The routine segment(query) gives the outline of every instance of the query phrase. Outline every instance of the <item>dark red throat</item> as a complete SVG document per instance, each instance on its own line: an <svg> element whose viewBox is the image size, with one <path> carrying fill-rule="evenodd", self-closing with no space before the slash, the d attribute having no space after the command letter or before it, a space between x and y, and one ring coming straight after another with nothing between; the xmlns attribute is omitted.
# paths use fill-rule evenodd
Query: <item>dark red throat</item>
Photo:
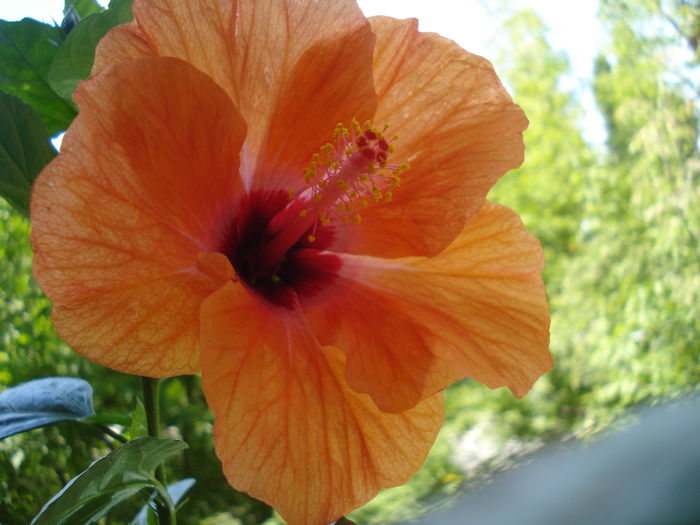
<svg viewBox="0 0 700 525"><path fill-rule="evenodd" d="M271 191L255 190L245 194L238 205L238 212L229 226L221 251L228 257L242 282L250 289L273 305L293 310L296 305L320 294L336 279L342 263L339 257L326 251L332 245L335 238L335 230L330 225L322 226L319 221L310 228L277 260L268 260L270 251L265 248L274 240L280 217L290 217L283 220L294 220L295 215L283 212L291 202L286 191ZM308 240L311 235L314 241Z"/></svg>

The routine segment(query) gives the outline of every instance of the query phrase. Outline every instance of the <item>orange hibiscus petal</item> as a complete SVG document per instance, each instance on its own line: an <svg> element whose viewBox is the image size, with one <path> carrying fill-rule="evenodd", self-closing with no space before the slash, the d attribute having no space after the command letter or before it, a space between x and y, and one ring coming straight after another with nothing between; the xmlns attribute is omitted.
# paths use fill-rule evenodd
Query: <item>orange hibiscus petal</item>
<svg viewBox="0 0 700 525"><path fill-rule="evenodd" d="M336 123L354 118L371 118L376 104L372 81L372 58L374 38L369 25L354 1L308 2L241 0L191 0L187 2L176 0L135 0L133 10L135 20L125 29L105 36L107 43L98 47L96 63L101 66L138 52L161 56L173 56L185 60L211 77L228 93L249 127L243 162L243 176L252 183L268 188L303 184L302 169L308 166L311 155L330 139Z"/></svg>
<svg viewBox="0 0 700 525"><path fill-rule="evenodd" d="M372 74L372 56L374 44L374 36L368 23L359 17L348 17L349 13L339 12L338 7L344 3L328 2L317 6L328 11L326 17L345 21L341 24L335 24L335 33L307 49L294 65L287 79L281 84L274 111L270 117L269 130L265 144L260 153L255 177L258 184L270 187L295 188L303 185L302 170L310 165L312 155L319 152L319 148L333 139L332 133L338 122L350 123L353 118L363 121L371 118L376 108L376 98L373 87Z"/></svg>
<svg viewBox="0 0 700 525"><path fill-rule="evenodd" d="M79 353L96 362L122 372L155 377L169 377L200 372L200 362L197 320L201 303L212 290L208 283L195 277L174 272L169 275L162 268L159 273L155 273L152 281L146 280L111 286L91 295L62 304L54 301L51 319L60 337ZM93 270L84 272L83 279L103 278L102 272ZM77 256L72 260L77 268L86 269ZM41 276L45 267L39 265L35 270L36 276Z"/></svg>
<svg viewBox="0 0 700 525"><path fill-rule="evenodd" d="M381 488L405 483L422 464L442 422L442 398L439 394L424 401L411 410L395 415L381 413L367 395L354 393L343 380L344 355L333 347L319 347L296 314L270 308L248 294L242 286L231 283L209 297L202 306L202 313L203 385L209 404L215 415L216 448L229 482L235 487L274 506L290 525L325 525L366 502Z"/></svg>
<svg viewBox="0 0 700 525"><path fill-rule="evenodd" d="M506 92L489 62L462 49L453 42L435 34L417 32L417 20L398 20L382 17L370 18L377 40L374 62L374 78L378 99L375 121L378 125L389 123L388 133L398 135L390 162L410 164L410 168L402 177L401 186L394 191L391 204L370 207L362 212L362 223L356 226L350 251L384 257L415 255L435 255L451 242L462 229L466 221L479 210L489 189L502 174L521 165L523 158L522 132L528 123L523 113Z"/></svg>
<svg viewBox="0 0 700 525"><path fill-rule="evenodd" d="M336 290L337 304L330 304L323 313L312 312L312 325L322 343L341 347L348 355L347 376L350 386L357 391L369 393L383 411L400 412L463 377L473 378L493 388L507 386L518 396L525 395L536 379L552 367L552 359L548 350L549 314L541 273L544 258L540 245L511 210L488 202L447 249L434 258L418 257L390 260L348 255L343 256L343 289Z"/></svg>
<svg viewBox="0 0 700 525"><path fill-rule="evenodd" d="M111 64L133 59L142 58L153 55L137 24L132 22L114 27L99 42L96 49L92 73L96 74L106 67Z"/></svg>
<svg viewBox="0 0 700 525"><path fill-rule="evenodd" d="M86 357L124 372L156 376L198 372L198 308L204 298L221 284L197 270L198 254L213 252L242 185L237 173L238 151L244 139L245 127L226 94L207 77L182 61L169 58L144 58L112 66L80 86L76 96L81 112L64 137L62 152L37 178L32 195L32 241L35 253L34 273L40 285L54 303L54 323L67 342Z"/></svg>

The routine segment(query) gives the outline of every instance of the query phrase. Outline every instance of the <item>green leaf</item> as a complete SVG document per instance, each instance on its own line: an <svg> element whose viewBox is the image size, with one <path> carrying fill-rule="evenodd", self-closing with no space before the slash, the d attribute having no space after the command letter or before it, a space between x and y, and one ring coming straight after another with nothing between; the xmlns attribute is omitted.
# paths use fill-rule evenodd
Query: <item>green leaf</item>
<svg viewBox="0 0 700 525"><path fill-rule="evenodd" d="M90 467L74 478L45 505L30 524L37 525L89 524L97 521L117 505L145 489L155 489L162 493L166 490L155 478L155 470L161 463L183 451L187 446L185 442L151 437L143 437L123 445L106 456L94 462Z"/></svg>
<svg viewBox="0 0 700 525"><path fill-rule="evenodd" d="M72 104L63 99L51 88L48 78L49 69L62 39L60 29L27 18L18 22L0 21L0 89L18 97L35 108L39 114L47 132L52 135L66 129L76 115L76 111Z"/></svg>
<svg viewBox="0 0 700 525"><path fill-rule="evenodd" d="M29 215L29 200L32 182L41 170L56 154L39 116L34 109L15 97L0 90L0 195L6 199L18 210L27 216Z"/></svg>
<svg viewBox="0 0 700 525"><path fill-rule="evenodd" d="M131 414L131 421L129 427L129 436L133 439L137 437L146 435L148 434L147 427L147 417L144 405L137 397L137 406Z"/></svg>
<svg viewBox="0 0 700 525"><path fill-rule="evenodd" d="M86 423L100 424L109 426L110 425L117 424L126 427L131 424L131 418L127 415L112 413L98 413L86 419Z"/></svg>
<svg viewBox="0 0 700 525"><path fill-rule="evenodd" d="M64 44L58 51L48 73L48 79L54 91L66 100L70 102L78 83L90 76L95 54L95 48L99 42L112 27L132 20L131 9L132 0L113 0L107 10L94 14L83 20L71 31Z"/></svg>
<svg viewBox="0 0 700 525"><path fill-rule="evenodd" d="M167 490L174 505L178 505L184 496L196 482L194 478L187 478L171 484L167 486ZM130 523L130 525L149 525L149 520L152 516L152 502L156 495L154 492L152 500L143 506L138 513Z"/></svg>
<svg viewBox="0 0 700 525"><path fill-rule="evenodd" d="M64 16L68 13L71 6L73 7L81 19L85 19L92 14L103 11L103 8L94 0L65 0L63 12Z"/></svg>
<svg viewBox="0 0 700 525"><path fill-rule="evenodd" d="M0 439L33 429L68 420L79 421L94 414L92 399L92 388L87 382L79 378L63 377L49 377L29 381L3 391L0 395Z"/></svg>

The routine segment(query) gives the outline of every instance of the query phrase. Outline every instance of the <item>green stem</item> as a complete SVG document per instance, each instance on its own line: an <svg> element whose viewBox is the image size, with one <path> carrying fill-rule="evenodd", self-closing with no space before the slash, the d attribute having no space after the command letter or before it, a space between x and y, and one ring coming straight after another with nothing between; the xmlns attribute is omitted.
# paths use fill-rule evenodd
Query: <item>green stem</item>
<svg viewBox="0 0 700 525"><path fill-rule="evenodd" d="M142 376L141 378L145 410L146 414L148 435L154 437L159 437L160 433L160 379ZM163 494L159 491L159 496L156 500L158 518L160 525L176 525L176 520L175 509L171 499L167 493ZM168 486L164 466L162 463L156 470L155 474L157 479L164 488Z"/></svg>
<svg viewBox="0 0 700 525"><path fill-rule="evenodd" d="M129 441L125 437L118 433L110 429L107 425L103 425L98 423L94 423L95 427L105 434L109 436L123 444Z"/></svg>

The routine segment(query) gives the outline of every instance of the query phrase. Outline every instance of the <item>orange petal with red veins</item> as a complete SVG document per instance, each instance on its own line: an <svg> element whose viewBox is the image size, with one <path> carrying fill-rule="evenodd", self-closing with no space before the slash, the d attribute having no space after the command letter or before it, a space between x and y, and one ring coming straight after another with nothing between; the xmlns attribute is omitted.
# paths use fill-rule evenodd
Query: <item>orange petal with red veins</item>
<svg viewBox="0 0 700 525"><path fill-rule="evenodd" d="M228 257L221 253L217 252L211 253L202 253L198 254L196 265L198 271L203 274L208 276L216 283L221 286L225 284L229 281L236 281L237 277L234 269Z"/></svg>
<svg viewBox="0 0 700 525"><path fill-rule="evenodd" d="M109 65L115 63L119 63L128 60L152 56L153 54L137 25L133 22L117 26L110 30L99 42L96 49L92 73L96 74Z"/></svg>
<svg viewBox="0 0 700 525"><path fill-rule="evenodd" d="M552 367L552 359L548 349L549 331L549 312L541 276L544 258L540 245L511 210L488 202L456 239L435 258L416 257L390 260L348 255L343 256L342 281L344 288L336 291L337 303L328 305L324 313L312 313L311 326L323 344L335 344L345 351L348 357L346 372L350 386L357 391L369 393L383 411L400 412L463 377L473 378L493 388L507 386L518 396L524 395L538 378Z"/></svg>
<svg viewBox="0 0 700 525"><path fill-rule="evenodd" d="M225 473L232 486L272 505L290 525L326 525L369 500L382 488L405 483L422 464L442 423L442 396L437 394L402 414L386 414L379 411L368 395L355 393L344 383L344 354L333 347L321 348L308 332L298 314L271 308L249 295L241 285L231 283L209 297L202 306L201 325L203 360L202 380L207 400L215 415L214 433L217 453L223 463Z"/></svg>
<svg viewBox="0 0 700 525"><path fill-rule="evenodd" d="M225 93L204 75L182 61L170 58L146 58L113 65L79 86L76 98L81 111L64 138L61 154L35 180L32 197L32 242L35 254L34 273L43 290L54 303L54 321L58 331L75 350L99 363L129 373L162 377L199 371L198 332L198 310L204 298L222 284L197 271L197 254L214 252L242 185L237 173L238 155L246 128Z"/></svg>
<svg viewBox="0 0 700 525"><path fill-rule="evenodd" d="M402 176L401 186L394 190L391 204L373 206L363 211L361 224L357 225L350 251L384 257L416 255L435 255L451 242L461 231L466 221L480 209L491 186L507 171L519 166L523 159L522 133L528 122L520 108L512 102L488 61L465 51L453 42L435 34L417 32L417 20L398 20L382 17L370 18L377 40L374 62L374 78L378 99L378 109L374 120L377 125L388 123L388 135L398 135L390 162L398 164L409 163L411 168Z"/></svg>
<svg viewBox="0 0 700 525"><path fill-rule="evenodd" d="M129 29L105 36L107 43L98 47L96 63L101 65L121 59L137 49L158 56L173 56L183 59L211 77L228 93L249 126L242 172L247 181L266 188L299 186L303 184L302 169L308 167L311 155L331 139L336 123L354 118L371 118L376 105L372 79L372 60L374 40L371 28L354 1L306 2L243 0L135 0L133 9L134 19Z"/></svg>
<svg viewBox="0 0 700 525"><path fill-rule="evenodd" d="M376 98L373 87L372 74L372 58L374 38L368 23L360 24L359 20L352 20L357 27L352 31L348 31L349 27L336 27L337 32L344 28L347 32L317 43L305 51L294 66L287 80L283 82L278 95L275 109L270 118L268 135L264 146L259 155L256 173L256 183L263 187L298 188L304 185L302 171L310 165L312 155L319 152L320 147L333 140L332 134L338 122L350 123L353 118L364 121L372 118L376 108ZM325 8L338 8L333 1L321 5Z"/></svg>

